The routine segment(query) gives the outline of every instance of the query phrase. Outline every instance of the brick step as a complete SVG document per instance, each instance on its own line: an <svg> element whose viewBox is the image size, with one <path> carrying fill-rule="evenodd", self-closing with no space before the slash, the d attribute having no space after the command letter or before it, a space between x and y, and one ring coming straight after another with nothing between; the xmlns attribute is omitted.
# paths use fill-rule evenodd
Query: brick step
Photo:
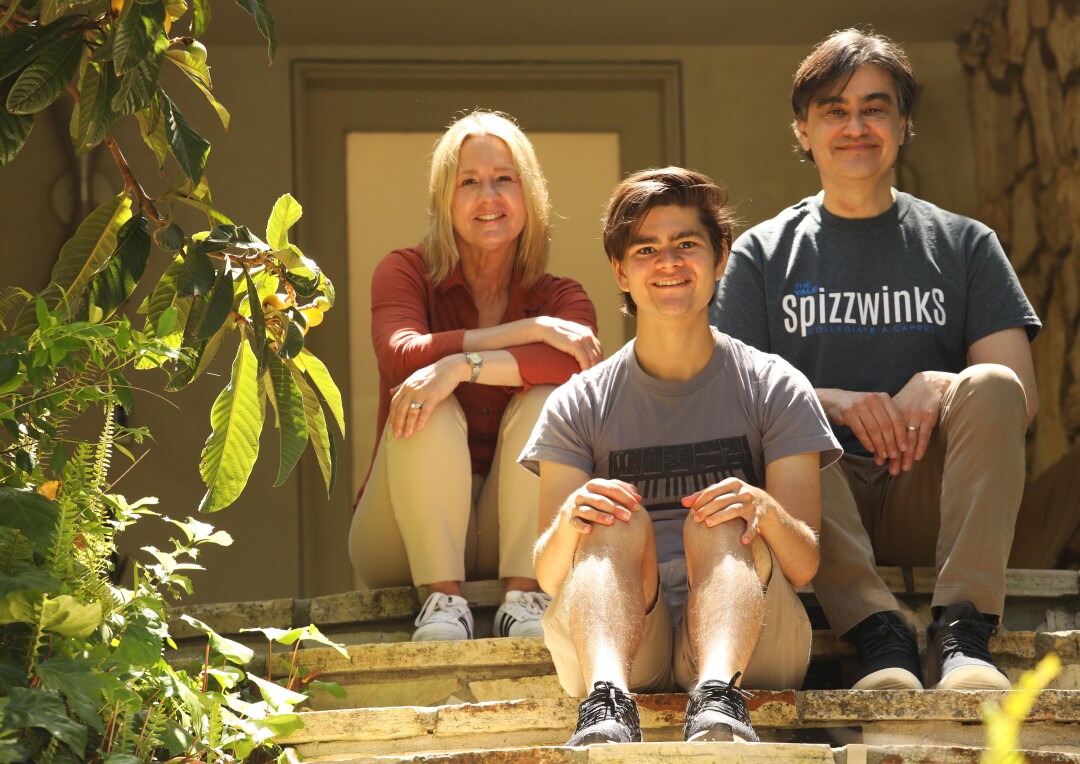
<svg viewBox="0 0 1080 764"><path fill-rule="evenodd" d="M738 762L742 764L876 764L980 764L984 749L975 747L918 745L877 745L853 744L835 747L824 744L764 743L750 745L731 743L646 742L638 744L603 745L580 748L549 746L492 749L479 751L422 753L410 755L332 755L328 758L308 759L313 762L348 764L506 764L642 764L659 761L699 762L705 764L716 762ZM1042 751L1019 751L1030 764L1080 764L1080 754Z"/></svg>
<svg viewBox="0 0 1080 764"><path fill-rule="evenodd" d="M340 683L347 697L338 699L325 693L314 694L308 707L314 710L401 706L426 706L511 700L521 698L563 698L550 656L540 637L421 643L363 644L347 646L347 657L329 648L300 649L297 661L305 670L320 670L320 679ZM990 647L996 662L1015 684L1022 672L1033 667L1044 655L1054 651L1063 661L1063 669L1050 688L1080 690L1080 630L1065 632L1002 632L991 639ZM853 647L828 632L816 632L812 641L814 661L853 658ZM285 675L288 658L275 656L272 675ZM844 660L845 668L853 668L854 660ZM925 638L920 646L925 655Z"/></svg>
<svg viewBox="0 0 1080 764"><path fill-rule="evenodd" d="M413 756L424 753L441 754L427 761L443 761L448 754L474 751L476 758L459 761L492 761L491 752L496 749L563 745L576 724L577 700L561 697L430 707L401 707L302 712L305 727L278 742L293 747L307 760L346 761L383 756ZM821 761L836 761L831 747L956 746L978 748L985 744L980 708L983 703L1003 701L1008 692L904 691L840 691L758 692L748 703L755 729L765 742L820 744ZM1024 750L1080 755L1080 690L1047 690L1038 697L1021 732L1020 745ZM644 738L649 742L680 741L686 700L686 694L637 695ZM605 761L609 745L592 747L587 760ZM625 761L646 761L643 747L641 756Z"/></svg>
<svg viewBox="0 0 1080 764"><path fill-rule="evenodd" d="M382 641L401 638L398 632L411 632L412 622L421 607L418 592L414 587L397 587L363 592L356 591L304 599L281 599L250 602L191 605L178 609L208 624L221 634L255 643L258 638L240 634L241 629L257 626L287 629L315 624L326 633L346 642ZM1049 630L1080 629L1080 572L1073 570L1009 570L1006 577L1007 601L1004 625L1013 630L1035 630L1049 626ZM928 598L932 594L935 577L933 568L879 567L879 574L892 591L911 609L914 620L922 627L928 620ZM464 583L462 591L474 609L492 611L476 613L478 637L490 635L490 615L500 602L502 587L499 581L477 581ZM170 632L177 639L200 637L199 633L179 620L170 622ZM805 601L813 607L815 601L810 586L799 589Z"/></svg>

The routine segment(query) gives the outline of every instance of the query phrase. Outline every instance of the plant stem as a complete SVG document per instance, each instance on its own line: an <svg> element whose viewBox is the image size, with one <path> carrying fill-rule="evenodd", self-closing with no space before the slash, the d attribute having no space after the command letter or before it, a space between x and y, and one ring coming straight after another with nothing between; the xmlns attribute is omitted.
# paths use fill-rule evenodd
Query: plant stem
<svg viewBox="0 0 1080 764"><path fill-rule="evenodd" d="M141 186L133 174L117 143L111 135L107 135L103 141L108 146L130 192L135 196L144 212L160 227L165 227L165 222L159 214L153 201Z"/></svg>

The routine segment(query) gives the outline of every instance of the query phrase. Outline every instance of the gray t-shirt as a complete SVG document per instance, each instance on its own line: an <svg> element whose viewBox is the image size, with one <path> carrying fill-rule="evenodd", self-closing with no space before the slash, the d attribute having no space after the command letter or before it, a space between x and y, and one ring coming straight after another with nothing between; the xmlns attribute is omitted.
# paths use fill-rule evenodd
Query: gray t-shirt
<svg viewBox="0 0 1080 764"><path fill-rule="evenodd" d="M637 362L632 340L604 363L573 377L551 395L518 461L538 475L540 460L574 466L597 478L616 478L635 485L653 521L659 563L683 556L682 525L688 513L680 499L730 476L764 488L765 465L783 457L806 452L821 452L822 468L839 457L840 451L817 399L805 377L777 356L763 353L714 330L716 348L706 368L691 380L680 383L663 382L647 375Z"/></svg>
<svg viewBox="0 0 1080 764"><path fill-rule="evenodd" d="M839 218L823 207L821 194L808 198L738 237L709 317L718 329L762 350L782 356L807 376L815 387L896 394L917 372L932 370L956 373L966 368L969 345L984 337L1007 328L1024 327L1032 339L1041 326L993 230L976 221L951 213L899 191L894 205L882 215L866 219ZM848 428L837 428L837 434L848 453L867 454Z"/></svg>

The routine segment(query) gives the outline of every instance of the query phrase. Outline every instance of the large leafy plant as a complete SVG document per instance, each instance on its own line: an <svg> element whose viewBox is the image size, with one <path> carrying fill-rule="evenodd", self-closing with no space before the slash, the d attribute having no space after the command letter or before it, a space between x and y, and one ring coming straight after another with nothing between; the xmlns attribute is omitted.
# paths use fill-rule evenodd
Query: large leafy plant
<svg viewBox="0 0 1080 764"><path fill-rule="evenodd" d="M269 421L279 429L278 485L286 479L310 442L330 492L334 487L337 458L325 408L343 433L342 398L324 366L304 345L307 333L334 303L333 284L287 237L303 210L287 193L275 203L261 238L214 207L205 171L210 145L181 112L159 82L163 66L176 66L208 100L227 129L230 115L213 94L206 49L198 40L210 22L210 0L0 0L0 167L17 158L32 129L35 115L63 97L75 102L69 130L75 155L106 145L125 188L88 215L59 253L48 286L35 296L12 286L0 291L0 386L0 761L231 761L275 755L271 739L299 724L292 708L303 695L246 676L239 666L252 656L207 629L207 650L200 668L180 672L163 659L169 636L167 601L188 592L200 547L232 541L198 520L172 521L171 549L146 548L150 562L136 565L130 589L113 580L116 537L134 523L157 519L153 499L130 502L113 489L120 475L114 458L134 458L132 446L149 434L126 426L122 413L136 404L129 376L137 370L163 370L165 390L177 391L200 377L216 355L234 352L229 380L210 411L211 427L198 468L207 489L199 509L214 512L238 499L258 456L260 434ZM113 134L117 122L132 117L160 169L180 172L174 184L152 197L139 182ZM124 307L142 280L155 249L168 261L134 317ZM276 48L273 20L264 0L238 0L268 41L271 59ZM205 230L187 234L176 213L185 206L206 217ZM266 636L291 645L300 639L325 640L313 629Z"/></svg>

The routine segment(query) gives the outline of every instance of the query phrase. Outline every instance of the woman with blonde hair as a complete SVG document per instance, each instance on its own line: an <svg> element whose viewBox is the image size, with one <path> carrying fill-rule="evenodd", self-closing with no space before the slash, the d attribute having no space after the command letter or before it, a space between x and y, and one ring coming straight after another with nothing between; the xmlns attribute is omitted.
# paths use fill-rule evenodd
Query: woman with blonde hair
<svg viewBox="0 0 1080 764"><path fill-rule="evenodd" d="M495 112L475 111L453 123L434 148L429 187L430 201L428 234L418 247L392 251L377 265L372 282L372 336L380 377L378 436L372 466L357 499L349 540L350 557L359 581L369 588L414 584L430 593L416 621L414 641L473 638L473 618L460 587L463 580L499 577L506 590L491 631L496 636L540 636L540 619L550 599L538 590L531 555L538 527L538 479L515 462L552 388L602 360L594 307L578 282L546 274L550 214L546 184L530 141L509 117Z"/></svg>

